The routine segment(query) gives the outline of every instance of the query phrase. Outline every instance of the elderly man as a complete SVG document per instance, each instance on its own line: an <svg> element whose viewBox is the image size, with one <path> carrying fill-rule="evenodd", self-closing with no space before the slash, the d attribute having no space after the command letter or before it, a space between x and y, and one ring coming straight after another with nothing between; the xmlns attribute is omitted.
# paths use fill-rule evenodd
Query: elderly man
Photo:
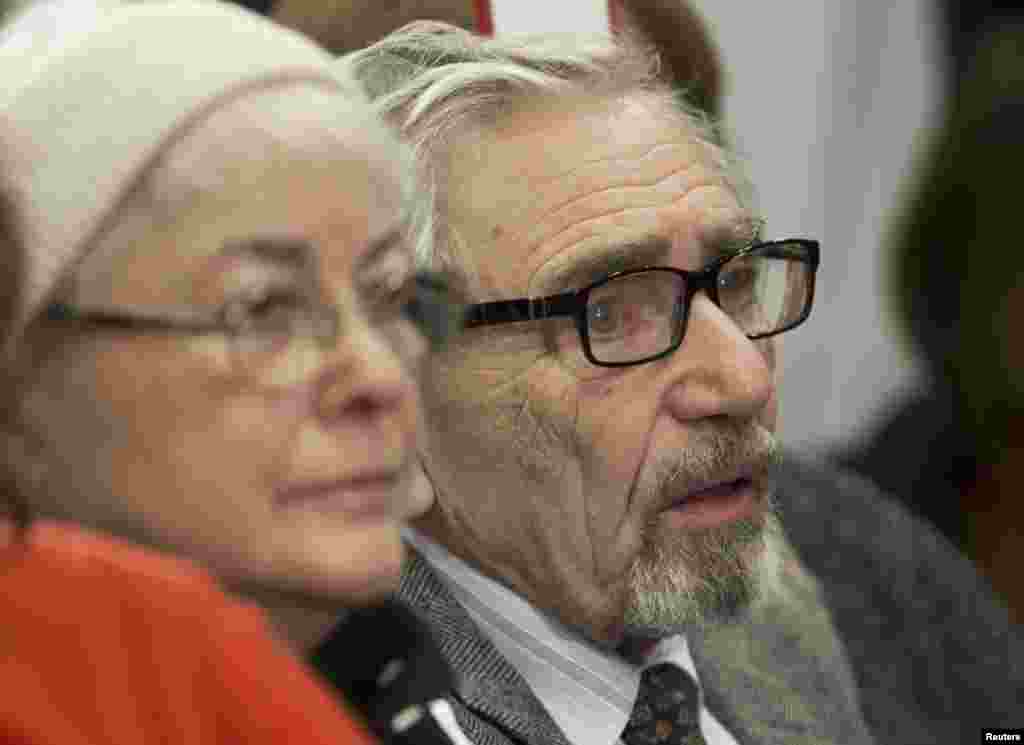
<svg viewBox="0 0 1024 745"><path fill-rule="evenodd" d="M439 23L407 27L341 63L356 73L418 152L426 198L411 227L420 262L461 272L473 301L464 338L431 364L425 383L427 418L422 485L436 494L436 505L409 537L417 551L405 572L401 594L428 617L461 681L453 699L460 724L475 743L872 743L855 677L825 605L840 602L797 559L774 513L775 337L804 321L811 310L819 244L808 239L767 240L742 180L713 130L654 74L652 59L628 44L572 37L488 41ZM796 498L785 505L800 526L811 512ZM321 654L317 662L327 670L344 662ZM829 485L832 501L850 495Z"/></svg>

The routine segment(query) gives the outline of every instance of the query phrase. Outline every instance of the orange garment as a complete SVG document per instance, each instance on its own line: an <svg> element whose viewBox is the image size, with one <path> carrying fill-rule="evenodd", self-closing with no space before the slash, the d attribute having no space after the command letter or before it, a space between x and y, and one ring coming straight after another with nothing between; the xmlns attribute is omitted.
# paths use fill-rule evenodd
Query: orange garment
<svg viewBox="0 0 1024 745"><path fill-rule="evenodd" d="M228 598L205 574L189 564L116 540L53 523L32 525L23 544L0 545L0 743L6 745L140 745L144 743L282 745L286 743L369 745L375 740L273 636L262 612Z"/></svg>

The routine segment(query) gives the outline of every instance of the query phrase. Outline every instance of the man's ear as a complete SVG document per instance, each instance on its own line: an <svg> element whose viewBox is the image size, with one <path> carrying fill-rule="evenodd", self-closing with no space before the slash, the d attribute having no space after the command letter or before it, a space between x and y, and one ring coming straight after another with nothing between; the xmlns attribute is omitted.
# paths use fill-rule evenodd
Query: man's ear
<svg viewBox="0 0 1024 745"><path fill-rule="evenodd" d="M431 20L447 22L469 30L477 30L476 0L276 0L272 16L277 22L306 34L336 55L348 53L372 44L398 28L416 20Z"/></svg>

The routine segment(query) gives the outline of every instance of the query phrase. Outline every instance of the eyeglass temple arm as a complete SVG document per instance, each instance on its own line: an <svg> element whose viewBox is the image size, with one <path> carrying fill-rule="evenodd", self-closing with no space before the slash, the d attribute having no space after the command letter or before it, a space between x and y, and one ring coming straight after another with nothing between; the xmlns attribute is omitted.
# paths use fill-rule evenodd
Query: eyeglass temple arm
<svg viewBox="0 0 1024 745"><path fill-rule="evenodd" d="M819 245L817 241L806 239L785 239L781 240L771 241L762 243L754 247L759 255L773 258L794 259L817 266L819 262Z"/></svg>
<svg viewBox="0 0 1024 745"><path fill-rule="evenodd" d="M464 324L467 328L481 326L534 320L562 316L572 316L578 312L578 292L570 292L546 297L533 299L527 298L474 304L468 307Z"/></svg>
<svg viewBox="0 0 1024 745"><path fill-rule="evenodd" d="M133 330L174 330L208 332L223 331L227 330L226 325L219 319L178 309L168 310L167 317L159 317L152 315L125 315L113 309L95 308L78 308L66 303L56 302L49 305L44 313L46 319L52 321L68 321Z"/></svg>

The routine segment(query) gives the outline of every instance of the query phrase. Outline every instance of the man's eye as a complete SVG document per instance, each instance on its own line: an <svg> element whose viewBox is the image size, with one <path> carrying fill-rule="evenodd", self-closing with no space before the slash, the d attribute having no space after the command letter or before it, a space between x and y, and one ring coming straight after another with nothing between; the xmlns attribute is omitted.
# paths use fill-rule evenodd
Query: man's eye
<svg viewBox="0 0 1024 745"><path fill-rule="evenodd" d="M589 330L593 336L610 336L620 332L623 321L622 306L621 302L609 298L589 303L587 309Z"/></svg>
<svg viewBox="0 0 1024 745"><path fill-rule="evenodd" d="M730 267L719 275L718 284L718 290L720 294L727 293L742 293L749 292L755 287L758 276L757 268L751 263L746 263L735 267Z"/></svg>

